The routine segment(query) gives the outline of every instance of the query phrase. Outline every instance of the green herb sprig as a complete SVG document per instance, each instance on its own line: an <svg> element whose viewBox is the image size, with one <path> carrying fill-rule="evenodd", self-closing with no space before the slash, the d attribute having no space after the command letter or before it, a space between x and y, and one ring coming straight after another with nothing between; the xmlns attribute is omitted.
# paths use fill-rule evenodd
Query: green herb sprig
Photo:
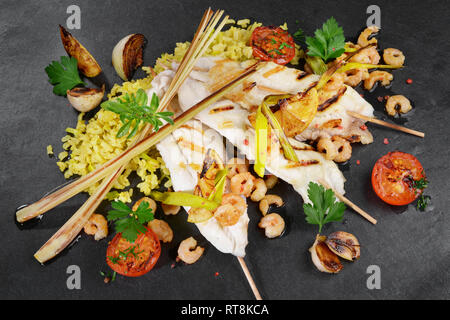
<svg viewBox="0 0 450 320"><path fill-rule="evenodd" d="M315 37L306 37L306 43L308 47L308 56L316 56L322 58L326 62L330 59L339 57L343 53L345 52L345 39L343 29L341 28L333 17L332 17L323 24L322 29L317 29L315 32Z"/></svg>
<svg viewBox="0 0 450 320"><path fill-rule="evenodd" d="M159 104L159 99L157 95L153 93L149 107L147 104L148 102L148 97L146 93L143 89L139 89L136 93L129 95L128 93L116 100L102 102L101 107L104 109L118 114L123 125L118 131L116 137L119 138L128 134L127 139L132 137L137 133L141 123L148 123L152 125L155 132L163 125L162 119L171 124L175 122L169 117L174 116L172 112L165 111L161 112L157 112Z"/></svg>
<svg viewBox="0 0 450 320"><path fill-rule="evenodd" d="M312 204L304 202L303 207L306 217L306 221L310 224L319 225L319 233L321 232L323 225L330 222L342 220L344 212L346 208L345 203L337 201L334 192L330 189L326 189L322 186L311 181L308 186L308 195Z"/></svg>
<svg viewBox="0 0 450 320"><path fill-rule="evenodd" d="M61 62L56 61L52 61L52 63L45 68L45 72L46 72L49 78L49 82L54 85L53 92L54 94L62 96L66 96L67 90L70 90L76 86L81 85L85 86L86 85L81 79L78 70L78 64L77 60L73 57L63 56L60 58Z"/></svg>
<svg viewBox="0 0 450 320"><path fill-rule="evenodd" d="M423 190L428 187L429 182L425 176L424 175L421 179L412 181L412 185L415 190L416 194L420 191L422 191L422 192L417 202L417 208L421 211L425 211L430 202L431 197L427 195L423 195Z"/></svg>
<svg viewBox="0 0 450 320"><path fill-rule="evenodd" d="M115 228L116 232L121 232L123 238L133 243L137 238L139 234L145 234L147 230L144 225L146 223L154 219L154 215L151 208L149 208L149 203L145 201L141 202L139 206L135 212L124 203L120 201L115 201L110 204L114 210L109 210L107 217L108 221L115 221Z"/></svg>

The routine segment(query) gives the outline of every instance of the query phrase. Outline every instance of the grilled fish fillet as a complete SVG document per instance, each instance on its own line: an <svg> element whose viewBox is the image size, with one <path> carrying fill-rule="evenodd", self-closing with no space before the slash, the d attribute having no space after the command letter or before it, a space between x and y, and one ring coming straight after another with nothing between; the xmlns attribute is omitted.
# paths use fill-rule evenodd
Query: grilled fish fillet
<svg viewBox="0 0 450 320"><path fill-rule="evenodd" d="M347 111L352 111L369 117L373 116L373 107L365 100L351 86L345 86L345 89L338 93L320 106L315 118L306 130L295 138L300 141L313 140L323 137L330 137L337 135L344 137L352 141L367 144L373 142L373 138L371 134L363 125L365 121L348 116ZM267 95L280 94L294 94L304 91L319 80L319 76L312 74L308 74L300 70L278 65L272 62L264 62L254 75L226 96L230 100L238 104L245 109L250 110L259 105ZM251 62L245 62L241 63L216 57L206 57L199 60L196 71L190 75L191 79L204 83L208 91L215 91L244 70ZM180 89L186 101L196 100L186 90L189 84Z"/></svg>
<svg viewBox="0 0 450 320"><path fill-rule="evenodd" d="M207 150L212 149L216 151L219 156L225 159L225 151L222 137L215 131L208 128L200 122L196 120L191 120L159 143L157 147L166 165L169 170L174 190L192 193L198 181L198 174L201 169ZM248 226L249 218L246 210L236 224L232 226L222 227L217 220L213 217L202 223L196 223L196 225L203 236L215 247L220 251L224 253L230 253L236 256L245 257L245 248L248 242ZM186 213L190 208L185 206Z"/></svg>
<svg viewBox="0 0 450 320"><path fill-rule="evenodd" d="M344 193L344 185L345 179L335 163L324 158L322 154L314 151L306 144L290 139L295 149L300 162L296 164L285 159L278 145L272 146L266 166L267 170L292 185L305 201L309 201L307 191L309 181L315 181L324 180L339 192ZM197 116L200 121L217 131L231 142L235 146L250 160L254 160L255 140L255 131L249 126L248 119L249 111L232 100L224 99L213 104ZM209 71L208 66L214 65L216 59L202 58L197 70L205 70L203 74L199 71L193 76L188 78L181 87L178 93L178 99L181 109L186 110L210 94L211 80L204 73ZM312 83L310 75L305 82L299 81L289 90L305 90ZM288 71L294 75L301 71ZM249 98L256 102L257 96ZM248 98L242 97L241 101Z"/></svg>

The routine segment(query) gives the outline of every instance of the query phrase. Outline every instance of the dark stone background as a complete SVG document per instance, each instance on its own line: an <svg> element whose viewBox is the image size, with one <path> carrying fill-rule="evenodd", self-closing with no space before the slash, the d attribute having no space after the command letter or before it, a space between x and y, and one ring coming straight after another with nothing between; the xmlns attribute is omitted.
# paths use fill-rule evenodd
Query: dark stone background
<svg viewBox="0 0 450 320"><path fill-rule="evenodd" d="M296 30L296 19L309 35L332 15L344 28L347 39L355 40L365 24L367 1L73 1L0 1L0 100L2 115L0 119L0 192L0 232L2 239L0 250L0 298L20 298L195 299L252 299L253 295L235 257L218 252L201 237L195 227L186 223L185 213L167 219L176 234L171 245L163 245L163 253L154 270L142 278L130 279L119 276L115 283L105 285L99 271L108 270L105 264L106 241L97 242L83 234L76 245L45 267L34 261L33 254L82 204L87 195L78 195L45 215L41 222L31 229L21 230L14 224L14 211L19 205L39 199L45 192L65 181L53 160L46 155L46 145L53 144L56 154L62 150L60 141L66 127L75 126L77 114L64 98L53 95L44 70L45 66L65 53L59 38L57 24L65 24L67 5L78 4L82 9L82 27L72 32L97 59L110 83L120 82L111 65L111 52L116 42L128 33L143 32L149 41L145 53L145 64L152 65L161 52L171 51L177 41L190 40L204 9L209 5L215 8L223 8L234 19L248 18L268 24L279 25L286 21L292 32ZM354 263L346 263L343 272L334 276L318 272L311 263L307 250L314 240L316 227L306 224L301 206L303 201L287 184L281 183L274 192L283 196L287 203L281 211L289 228L281 239L267 240L257 226L260 215L253 204L249 210L250 221L246 261L264 298L269 299L388 299L449 298L449 272L450 256L448 211L449 199L449 117L448 60L450 48L448 39L450 6L448 1L376 1L382 12L380 42L381 48L394 47L405 52L407 68L395 72L395 80L391 89L377 88L373 94L365 93L379 117L386 118L382 104L376 100L376 96L394 93L403 94L411 99L415 108L405 119L408 127L426 132L425 140L369 124L375 138L374 143L364 147L356 146L350 163L344 167L347 196L378 219L379 223L373 226L350 210L346 212L345 223L335 223L324 228L324 235L339 229L355 233L362 245L362 258ZM432 210L424 213L416 210L414 206L395 208L381 202L372 191L369 178L374 162L384 154L396 149L414 154L422 163L431 182L427 192L432 198ZM179 241L193 234L207 248L204 257L194 265L171 268ZM82 273L82 289L69 291L66 287L66 268L73 264L80 266ZM381 266L382 290L367 290L366 285L368 265ZM404 82L407 78L415 80L410 86ZM384 138L389 138L390 145L383 144ZM105 205L99 212L107 212Z"/></svg>

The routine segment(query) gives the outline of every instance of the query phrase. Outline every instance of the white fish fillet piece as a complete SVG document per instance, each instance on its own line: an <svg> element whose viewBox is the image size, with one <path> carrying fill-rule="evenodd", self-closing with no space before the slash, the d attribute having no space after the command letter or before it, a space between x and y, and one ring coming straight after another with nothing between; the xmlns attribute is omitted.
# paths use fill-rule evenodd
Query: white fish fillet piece
<svg viewBox="0 0 450 320"><path fill-rule="evenodd" d="M209 148L214 149L224 160L225 152L222 137L216 132L208 128L198 121L192 120L159 143L157 147L170 173L174 191L192 192L197 184L198 179L197 172L192 168L201 168L205 157L205 153ZM249 218L246 210L236 224L232 226L222 227L214 217L202 223L196 223L196 225L203 236L215 247L220 251L224 253L229 253L241 257L245 256L245 248L248 243L248 228ZM188 144L179 143L182 141L195 144L196 148L192 149ZM185 206L185 210L188 212L190 208Z"/></svg>
<svg viewBox="0 0 450 320"><path fill-rule="evenodd" d="M345 93L328 107L318 112L312 122L306 130L296 137L299 141L314 140L321 137L330 137L336 135L348 137L360 136L361 143L365 144L373 142L373 138L369 131L359 128L366 122L348 115L346 111L352 111L369 117L373 117L373 107L350 86L346 86ZM300 70L278 65L272 62L264 62L255 74L250 77L247 82L239 86L225 97L247 109L260 104L267 95L281 93L295 94L304 91L320 79L319 75L307 74ZM197 71L191 78L204 83L213 88L221 85L226 79L220 79L228 73L234 75L244 70L248 63L240 63L228 60L206 57L199 60L203 74ZM327 128L327 121L341 119L340 125L335 128ZM211 78L206 81L208 74Z"/></svg>
<svg viewBox="0 0 450 320"><path fill-rule="evenodd" d="M319 152L312 151L297 150L297 155L300 160L318 160L320 164L291 168L287 167L288 162L284 157L281 152L272 152L270 159L268 159L266 167L268 171L284 180L292 185L297 192L303 197L304 201L309 201L307 194L308 182L313 181L317 182L320 179L324 180L342 194L344 193L344 185L345 179L335 163L327 160ZM255 159L254 152L255 148L254 133L253 129L247 129L247 119L249 112L236 103L230 100L221 100L212 105L198 115L197 118L205 124L216 130L225 137L243 153L250 161ZM182 109L186 110L209 94L206 83L188 77L178 92L178 99ZM309 86L305 84L303 89ZM230 123L233 127L227 127ZM217 112L215 110L226 110Z"/></svg>

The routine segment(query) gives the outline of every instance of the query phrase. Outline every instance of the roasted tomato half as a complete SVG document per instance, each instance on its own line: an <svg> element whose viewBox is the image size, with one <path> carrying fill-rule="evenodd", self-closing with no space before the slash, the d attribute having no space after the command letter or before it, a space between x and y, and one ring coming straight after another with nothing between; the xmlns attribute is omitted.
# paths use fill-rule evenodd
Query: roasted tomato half
<svg viewBox="0 0 450 320"><path fill-rule="evenodd" d="M284 65L291 61L295 55L295 45L293 37L285 30L279 27L268 26L270 27L261 26L256 28L251 35L250 44L253 49L253 55L258 58L265 61L272 61L280 65Z"/></svg>
<svg viewBox="0 0 450 320"><path fill-rule="evenodd" d="M161 251L160 243L157 236L155 234L148 226L146 234L140 234L133 244L122 237L120 232L117 234L110 243L107 249L106 260L110 268L119 274L130 277L136 277L144 275L152 269L156 263L160 255Z"/></svg>
<svg viewBox="0 0 450 320"><path fill-rule="evenodd" d="M384 202L393 205L405 205L410 203L420 196L423 190L415 188L415 182L420 180L426 178L421 164L416 157L407 153L397 151L391 152L380 158L376 163L372 172L372 185L375 192Z"/></svg>

